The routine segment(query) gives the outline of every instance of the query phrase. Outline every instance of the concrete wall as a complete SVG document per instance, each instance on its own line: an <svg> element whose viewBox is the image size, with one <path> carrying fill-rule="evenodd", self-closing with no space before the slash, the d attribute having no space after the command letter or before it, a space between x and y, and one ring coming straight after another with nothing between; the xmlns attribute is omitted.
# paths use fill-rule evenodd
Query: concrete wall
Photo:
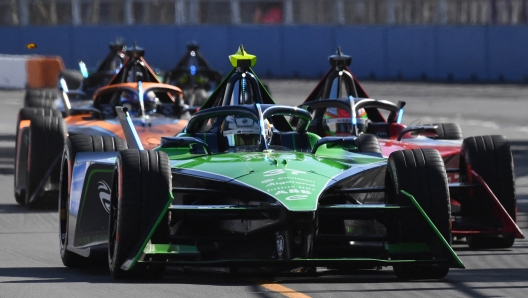
<svg viewBox="0 0 528 298"><path fill-rule="evenodd" d="M334 54L337 46L341 46L344 53L353 56L352 70L360 78L387 80L479 81L483 82L498 81L528 83L528 26L329 26L203 26L100 26L0 27L0 54L18 54L61 55L68 68L76 67L76 63L80 60L93 67L106 55L108 43L121 36L130 44L136 43L146 49L146 58L151 66L166 69L173 67L185 50L187 42L195 40L200 44L202 53L215 68L227 72L230 68L227 56L235 52L239 44L243 44L248 52L257 55L258 59L255 69L261 77L288 78L319 78L328 68L327 56ZM38 48L31 50L26 48L27 43L35 43Z"/></svg>

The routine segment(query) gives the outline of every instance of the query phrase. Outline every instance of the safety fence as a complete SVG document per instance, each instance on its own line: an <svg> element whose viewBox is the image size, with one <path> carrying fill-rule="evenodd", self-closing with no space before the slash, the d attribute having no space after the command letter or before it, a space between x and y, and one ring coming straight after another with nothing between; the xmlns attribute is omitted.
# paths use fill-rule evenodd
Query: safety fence
<svg viewBox="0 0 528 298"><path fill-rule="evenodd" d="M3 27L0 31L0 53L23 55L31 54L61 56L66 66L70 68L76 67L81 59L90 67L94 67L108 53L108 43L122 37L129 46L135 42L146 50L146 59L151 66L163 70L171 69L186 51L186 44L194 39L200 46L200 50L213 67L226 73L231 67L226 57L235 52L239 44L243 44L249 53L257 55L257 64L255 68L259 76L267 78L319 78L329 69L327 57L336 52L337 45L341 47L344 53L352 56L352 70L360 79L480 82L505 82L528 83L528 50L528 26L464 26L442 25L405 26L284 25L273 26L255 25L249 26L227 25L135 25L73 26L60 26Z"/></svg>
<svg viewBox="0 0 528 298"><path fill-rule="evenodd" d="M392 25L423 25L427 24L446 25L519 25L528 23L528 0L0 0L0 26L80 25L143 24L205 25L210 24L289 24Z"/></svg>

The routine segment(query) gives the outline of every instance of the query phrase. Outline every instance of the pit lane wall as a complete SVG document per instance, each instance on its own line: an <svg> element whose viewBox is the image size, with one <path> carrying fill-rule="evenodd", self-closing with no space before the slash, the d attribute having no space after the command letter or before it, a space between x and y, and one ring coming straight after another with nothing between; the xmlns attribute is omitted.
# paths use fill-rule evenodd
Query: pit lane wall
<svg viewBox="0 0 528 298"><path fill-rule="evenodd" d="M342 47L343 52L353 57L351 69L360 79L393 80L413 80L471 82L497 82L528 83L528 26L334 26L308 25L260 26L203 25L199 26L92 26L6 27L0 28L0 53L23 55L29 54L50 55L60 55L68 68L75 68L78 61L82 60L89 66L95 67L96 63L106 55L108 43L118 38L124 38L129 45L135 42L146 50L146 59L152 67L165 70L173 67L184 53L188 42L195 39L200 45L200 50L213 67L227 73L231 67L226 57L235 52L239 44L243 44L248 52L257 55L258 59L255 70L261 77L276 78L320 78L329 66L327 57L335 52L338 45ZM30 50L25 47L29 43L34 43L37 47ZM5 66L0 64L0 69L5 72Z"/></svg>

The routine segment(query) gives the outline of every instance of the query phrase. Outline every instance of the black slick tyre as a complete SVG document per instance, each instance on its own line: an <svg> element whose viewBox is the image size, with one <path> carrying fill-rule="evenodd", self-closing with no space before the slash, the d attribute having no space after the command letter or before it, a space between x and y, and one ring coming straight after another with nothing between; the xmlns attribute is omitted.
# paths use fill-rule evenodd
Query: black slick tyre
<svg viewBox="0 0 528 298"><path fill-rule="evenodd" d="M30 124L28 141L27 183L25 204L30 208L41 207L50 207L55 206L57 197L53 195L47 196L48 191L52 194L58 192L58 186L60 178L60 160L63 150L67 132L63 118L59 117L34 117Z"/></svg>
<svg viewBox="0 0 528 298"><path fill-rule="evenodd" d="M164 270L164 266L154 267L145 267L139 268L139 265L128 271L122 270L121 267L128 257L134 247L149 230L152 223L159 219L165 207L169 201L169 193L172 188L171 175L168 156L164 152L129 149L119 152L116 162L116 168L112 190L109 227L109 237L108 258L110 273L116 279L139 277L161 278ZM169 232L168 225L168 217L165 213L151 239L151 243L168 243Z"/></svg>
<svg viewBox="0 0 528 298"><path fill-rule="evenodd" d="M29 107L40 108L56 108L54 101L59 98L59 94L57 89L53 88L54 89L27 89L24 100L24 107L29 108Z"/></svg>
<svg viewBox="0 0 528 298"><path fill-rule="evenodd" d="M498 135L470 137L463 140L462 153L460 164L460 181L477 183L476 179L470 171L473 170L480 175L498 199L506 211L515 222L516 214L515 180L513 160L509 143L504 136ZM484 189L478 188L473 190L472 194L467 193L461 207L463 216L474 218L480 221L490 223L496 221L493 215L493 204L491 199ZM487 248L506 248L511 247L514 243L514 237L511 235L503 235L499 237L493 236L476 235L468 237L468 244L472 249Z"/></svg>
<svg viewBox="0 0 528 298"><path fill-rule="evenodd" d="M69 239L69 230L68 232L70 212L69 212L72 175L73 167L77 153L84 152L109 152L123 150L127 148L124 140L118 137L82 135L72 135L67 139L61 162L59 197L59 244L61 260L66 267L79 267L87 265L88 259L72 252L66 249Z"/></svg>
<svg viewBox="0 0 528 298"><path fill-rule="evenodd" d="M59 110L36 108L24 108L20 110L17 118L15 144L15 156L14 179L14 193L17 203L25 206L26 192L27 170L29 134L29 129L21 129L21 122L25 120L30 120L36 117L43 117L50 116L61 117Z"/></svg>
<svg viewBox="0 0 528 298"><path fill-rule="evenodd" d="M357 144L358 151L362 153L368 153L381 154L381 149L378 140L376 136L372 134L360 134L356 140Z"/></svg>
<svg viewBox="0 0 528 298"><path fill-rule="evenodd" d="M412 149L392 152L389 157L386 176L387 196L387 203L405 206L413 204L409 198L403 194L402 189L414 197L447 242L451 242L450 213L450 200L448 184L444 163L438 151L434 149ZM434 243L436 247L443 247L435 233L419 212L401 213L387 228L389 242L408 242L412 243L421 242ZM394 271L398 278L411 279L434 279L443 278L449 271L449 265L393 265Z"/></svg>
<svg viewBox="0 0 528 298"><path fill-rule="evenodd" d="M79 89L81 86L84 79L84 78L80 71L72 69L64 69L60 72L59 76L59 80L63 78L67 86L68 90L72 90Z"/></svg>
<svg viewBox="0 0 528 298"><path fill-rule="evenodd" d="M458 124L456 123L435 123L431 125L437 126L436 131L437 131L437 135L436 139L441 140L461 140L463 139L463 135L462 130Z"/></svg>

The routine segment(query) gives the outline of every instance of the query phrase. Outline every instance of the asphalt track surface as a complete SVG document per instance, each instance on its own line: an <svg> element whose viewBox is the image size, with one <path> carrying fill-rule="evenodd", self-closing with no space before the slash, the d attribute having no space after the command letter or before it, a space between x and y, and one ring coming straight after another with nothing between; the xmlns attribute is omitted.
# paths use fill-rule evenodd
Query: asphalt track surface
<svg viewBox="0 0 528 298"><path fill-rule="evenodd" d="M323 271L314 276L298 274L283 276L271 276L260 274L230 274L224 270L201 269L192 271L170 268L162 281L145 281L117 282L110 277L106 268L98 266L82 269L68 269L63 266L58 253L58 216L55 210L28 211L25 207L17 206L13 196L13 166L16 116L22 103L23 91L0 91L0 297L128 297L373 297L528 297L528 240L518 240L511 249L470 251L464 243L455 243L454 247L467 269L452 269L445 279L437 281L423 281L403 282L395 278L390 267L379 270L364 270L342 273ZM528 106L528 86L504 85L454 85L411 83L388 83L371 82L362 84L373 98L408 102L403 123L459 122L466 136L489 134L505 134L511 141L515 164L517 197L519 210L518 224L528 236L528 118L526 114ZM315 85L315 81L267 81L272 93L278 103L296 105L300 103Z"/></svg>

